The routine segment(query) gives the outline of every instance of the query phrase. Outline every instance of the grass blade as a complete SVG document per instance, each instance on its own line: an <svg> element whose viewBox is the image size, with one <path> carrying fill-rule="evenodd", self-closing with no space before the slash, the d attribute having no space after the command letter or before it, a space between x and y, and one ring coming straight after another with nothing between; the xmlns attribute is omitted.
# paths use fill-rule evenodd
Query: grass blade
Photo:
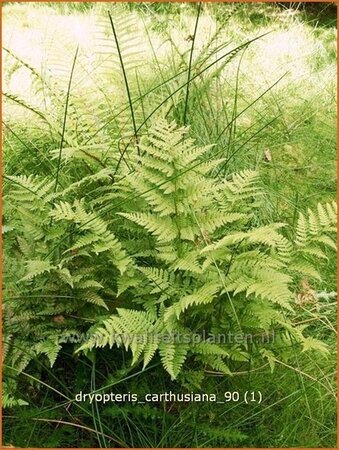
<svg viewBox="0 0 339 450"><path fill-rule="evenodd" d="M201 8L202 5L203 4L199 3L196 20L195 25L195 27L192 39L192 44L190 54L188 70L187 86L186 91L185 105L184 109L183 120L184 125L188 124L187 123L187 117L188 105L189 93L191 74L193 56L195 40L197 32L198 25Z"/></svg>
<svg viewBox="0 0 339 450"><path fill-rule="evenodd" d="M70 76L67 90L65 107L64 114L62 133L61 138L59 152L57 167L56 177L55 181L54 192L56 192L58 187L60 170L61 162L61 158L64 142L66 127L68 109L71 89L72 81L74 73L75 67L76 62L78 54L79 47L78 45L73 59L73 61Z"/></svg>
<svg viewBox="0 0 339 450"><path fill-rule="evenodd" d="M120 48L116 31L114 25L112 17L109 11L108 10L108 14L117 49L123 75L126 90L128 98L129 106L131 114L132 121L135 139L137 141L137 130L134 112L131 95L127 76Z"/></svg>

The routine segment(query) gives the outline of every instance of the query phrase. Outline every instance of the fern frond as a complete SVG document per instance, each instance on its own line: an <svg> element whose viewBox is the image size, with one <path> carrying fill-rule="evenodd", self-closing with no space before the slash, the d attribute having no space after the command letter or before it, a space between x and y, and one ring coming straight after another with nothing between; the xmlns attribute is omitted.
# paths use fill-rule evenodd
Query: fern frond
<svg viewBox="0 0 339 450"><path fill-rule="evenodd" d="M200 288L199 288L193 293L182 298L177 302L168 308L165 313L164 318L165 322L169 321L174 314L178 319L180 316L180 314L193 305L198 305L211 303L215 297L216 293L221 290L221 285L220 281L218 282L212 281L206 283Z"/></svg>
<svg viewBox="0 0 339 450"><path fill-rule="evenodd" d="M134 222L143 227L158 238L160 241L167 242L171 241L176 238L177 232L174 225L172 221L169 217L160 217L156 215L149 213L118 213L122 216Z"/></svg>
<svg viewBox="0 0 339 450"><path fill-rule="evenodd" d="M232 373L228 366L224 361L222 356L214 355L204 355L199 357L199 359L209 367L217 371L219 371L225 374L226 375L232 376Z"/></svg>
<svg viewBox="0 0 339 450"><path fill-rule="evenodd" d="M187 356L188 348L189 348L187 344L179 343L170 343L164 342L159 345L159 351L161 359L163 366L170 375L172 379L176 379L178 375L182 368Z"/></svg>
<svg viewBox="0 0 339 450"><path fill-rule="evenodd" d="M27 281L31 280L37 276L42 274L46 272L50 272L53 268L53 267L49 261L41 260L28 260L26 264L26 275L20 280L23 281Z"/></svg>
<svg viewBox="0 0 339 450"><path fill-rule="evenodd" d="M70 203L61 201L59 204L55 204L55 205L54 209L50 212L50 217L51 217L58 221L59 220L73 221L75 220L76 214L71 204Z"/></svg>
<svg viewBox="0 0 339 450"><path fill-rule="evenodd" d="M225 181L222 185L222 189L221 191L224 201L234 203L237 201L248 199L256 196L261 194L262 190L259 184L259 180L260 180L258 172L249 170L245 170L238 173L233 174L230 181Z"/></svg>
<svg viewBox="0 0 339 450"><path fill-rule="evenodd" d="M196 344L192 347L192 351L197 354L206 355L217 355L225 357L229 356L229 353L219 345L207 341L203 341Z"/></svg>
<svg viewBox="0 0 339 450"><path fill-rule="evenodd" d="M61 345L56 342L52 340L47 339L45 340L40 342L36 344L34 348L38 355L39 354L45 354L50 362L50 366L53 367L54 364L61 349Z"/></svg>

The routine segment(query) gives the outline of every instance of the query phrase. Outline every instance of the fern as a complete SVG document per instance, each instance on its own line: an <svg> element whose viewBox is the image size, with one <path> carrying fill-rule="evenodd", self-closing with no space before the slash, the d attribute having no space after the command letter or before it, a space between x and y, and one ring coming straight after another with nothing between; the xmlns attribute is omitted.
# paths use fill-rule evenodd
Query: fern
<svg viewBox="0 0 339 450"><path fill-rule="evenodd" d="M188 347L189 346L181 343L178 344L174 343L169 343L165 342L160 344L159 349L160 354L162 363L166 371L170 374L173 379L175 379L181 370L187 356Z"/></svg>
<svg viewBox="0 0 339 450"><path fill-rule="evenodd" d="M120 190L138 194L140 211L135 211L136 203L126 204L126 210L117 214L143 228L144 243L155 249L150 253L149 266L141 267L138 263L138 253L134 255L135 261L119 284L119 296L144 307L144 312L117 308L117 314L104 322L104 327L95 329L93 336L78 351L96 347L95 338L99 336L100 345L123 345L132 351L134 364L142 357L146 366L158 350L163 365L172 378L177 377L189 354L195 355L196 359L218 371L231 375L231 362L247 360L246 347L240 348L228 345L221 346L206 341L199 344L176 342L170 339L164 344L161 339L169 332L182 332L192 339L192 331L185 324L199 317L209 326L204 308L208 307L212 311L222 308L230 322L240 324L238 316L243 316L243 327L250 329L269 330L271 326L276 327L283 321L287 327L290 320L280 313L285 309L293 315L293 278L298 271L295 261L299 252L302 224L298 224L296 241L290 240L281 232L287 227L283 222L257 226L252 225L252 215L249 206L254 199L262 197L263 191L257 172L247 171L233 175L230 181L217 184L199 171L200 164L205 164L203 157L208 148L194 148L194 143L189 139L185 140L186 130L162 121L157 123L148 137L141 139L139 146L143 154L136 163L133 175L127 175L119 186ZM320 229L320 220L309 212L307 234L322 241L324 228ZM127 346L119 337L114 340L113 335L136 335L143 330L148 336L139 344L135 341ZM318 207L323 227L331 225L327 211L324 217L323 207ZM193 169L189 177L181 177L182 168L192 165ZM162 338L151 341L149 334L160 332ZM215 202L213 209L207 209L212 197ZM300 343L305 342L301 333L298 337ZM227 331L218 326L218 332Z"/></svg>
<svg viewBox="0 0 339 450"><path fill-rule="evenodd" d="M244 171L219 181L209 173L221 160L210 160L210 146L198 147L188 136L189 129L178 127L161 119L139 141L134 156L129 159L129 167L121 165L117 179L112 184L112 171L102 168L54 193L52 177L9 176L5 185L6 215L14 217L13 227L7 230L7 247L19 260L20 269L13 273L7 263L4 276L9 279L5 302L6 332L6 359L12 367L22 370L32 358L43 355L53 366L67 336L86 332L86 339L76 349L77 353L90 351L97 348L118 346L131 354L131 365L142 363L145 368L153 358L158 358L172 379L178 378L190 361L202 370L210 369L231 376L238 364L248 364L249 352L247 343L219 342L203 336L197 343L195 337L205 331L213 337L233 332L259 334L274 331L278 341L286 339L286 333L292 333L300 351L315 350L325 354L327 349L304 330L293 326L296 282L301 275L320 279L319 260L326 260L335 245L333 234L336 218L335 204L328 203L300 214L295 230L285 223L258 223L254 212L266 195L257 171ZM267 358L272 368L279 351L279 345L259 343L251 358ZM14 341L25 350L30 342L30 352L15 350ZM86 320L76 320L77 316L96 323L88 330ZM42 305L35 300L41 297L45 299Z"/></svg>
<svg viewBox="0 0 339 450"><path fill-rule="evenodd" d="M27 261L27 272L25 276L20 280L23 281L27 281L32 279L39 275L40 275L46 272L50 272L50 271L52 267L51 265L48 261L38 260Z"/></svg>
<svg viewBox="0 0 339 450"><path fill-rule="evenodd" d="M206 304L212 302L216 294L221 288L220 282L206 282L202 287L191 294L186 296L182 298L167 310L164 317L166 322L174 313L179 319L180 314L193 305L197 305Z"/></svg>

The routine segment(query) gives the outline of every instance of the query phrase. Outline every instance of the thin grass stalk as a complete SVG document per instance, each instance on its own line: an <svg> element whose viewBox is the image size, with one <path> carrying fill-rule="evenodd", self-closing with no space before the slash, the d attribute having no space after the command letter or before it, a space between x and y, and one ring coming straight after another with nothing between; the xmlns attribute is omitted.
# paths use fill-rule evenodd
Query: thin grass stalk
<svg viewBox="0 0 339 450"><path fill-rule="evenodd" d="M235 155L244 147L256 136L258 135L265 129L269 126L276 121L279 116L275 116L272 120L268 122L264 125L258 130L254 133L242 144L235 150L234 150L232 154L228 156L225 162L221 166L215 176L219 176L221 172L225 170L228 164Z"/></svg>
<svg viewBox="0 0 339 450"><path fill-rule="evenodd" d="M231 120L227 125L221 132L218 136L217 139L218 142L220 138L221 138L224 133L232 123L232 122L240 116L240 114L242 114L246 111L258 101L267 93L272 90L272 88L276 86L287 74L289 72L286 72L276 81L258 97L245 108L238 114L236 115L234 119Z"/></svg>
<svg viewBox="0 0 339 450"><path fill-rule="evenodd" d="M96 430L81 424L62 420L58 419L53 419L41 418L34 417L30 418L30 420L38 422L51 423L58 425L63 425L75 427L92 433L96 433ZM110 440L111 441L116 443L116 441L113 437L103 433L101 436L106 438ZM17 416L9 415L4 415L3 417L7 419L18 419L18 417Z"/></svg>
<svg viewBox="0 0 339 450"><path fill-rule="evenodd" d="M207 70L212 67L227 56L231 58L239 51L253 42L264 36L269 33L266 33L245 43L228 52L220 57L215 61L211 63L198 73L193 76L190 80L191 82L198 77ZM137 129L138 133L146 123L165 103L178 92L188 84L186 82L180 86L176 89L157 106L146 118ZM250 105L241 112L242 113L248 109L254 103L262 97L259 97ZM124 152L126 152L130 144L129 142L125 148ZM270 88L262 94L263 95L270 90Z"/></svg>
<svg viewBox="0 0 339 450"><path fill-rule="evenodd" d="M31 149L16 133L6 122L2 121L3 126L22 144L26 150L30 151ZM33 144L32 146L36 151L38 154L39 158L45 159L47 163L51 166L52 166L51 161Z"/></svg>
<svg viewBox="0 0 339 450"><path fill-rule="evenodd" d="M207 70L212 67L227 56L231 55L230 54L240 50L246 46L247 46L259 39L271 33L267 32L243 44L218 58L212 63L207 66L195 75L194 78L191 78L191 81L199 76ZM159 88L181 75L187 72L187 69L184 69L166 80L165 82L161 83L148 91L141 96L143 98L155 91ZM113 117L100 127L84 144L85 145L89 142L101 131L110 123L114 120L121 114L129 108L129 105L120 111ZM137 133L144 124L164 103L175 95L179 91L186 86L186 82L183 84L168 96L145 120L137 130ZM138 98L134 100L133 99L132 104L140 100L141 98Z"/></svg>
<svg viewBox="0 0 339 450"><path fill-rule="evenodd" d="M194 47L197 31L199 19L202 3L200 2L198 6L197 16L196 18L195 27L192 39L192 44L190 54L188 69L187 85L186 90L185 105L184 107L183 122L186 127L187 122L188 102L189 96L189 92L191 76L192 65L193 57Z"/></svg>
<svg viewBox="0 0 339 450"><path fill-rule="evenodd" d="M137 132L138 132L136 124L135 117L132 100L129 85L126 71L122 55L120 48L118 39L116 31L114 25L112 17L110 11L108 11L108 14L117 49L120 63L124 80L125 87L128 99L131 116L133 127L135 139L136 143L138 141L138 137Z"/></svg>
<svg viewBox="0 0 339 450"><path fill-rule="evenodd" d="M242 59L245 53L246 49L245 49L240 58L236 74L236 81L235 88L234 101L232 115L232 125L229 132L229 136L227 150L227 157L229 156L228 154L229 150L233 147L233 139L235 138L236 132L236 120L234 120L237 114L238 100L239 84L240 66L241 68Z"/></svg>
<svg viewBox="0 0 339 450"><path fill-rule="evenodd" d="M54 190L54 194L57 190L57 186L58 188L60 170L62 153L66 128L67 116L70 96L72 81L74 73L76 61L78 56L79 46L77 46L71 70L69 81L67 90L65 107L64 114L62 133L61 138L59 152L56 176Z"/></svg>
<svg viewBox="0 0 339 450"><path fill-rule="evenodd" d="M100 415L97 402L92 402L92 412L93 422L97 437L98 442L100 446L100 448L105 447L103 448L107 448L107 444L105 439L103 430L100 418ZM91 389L92 391L96 389L95 376L95 362L92 363L91 378ZM99 423L100 430L98 429L98 425ZM102 442L101 440L102 437Z"/></svg>

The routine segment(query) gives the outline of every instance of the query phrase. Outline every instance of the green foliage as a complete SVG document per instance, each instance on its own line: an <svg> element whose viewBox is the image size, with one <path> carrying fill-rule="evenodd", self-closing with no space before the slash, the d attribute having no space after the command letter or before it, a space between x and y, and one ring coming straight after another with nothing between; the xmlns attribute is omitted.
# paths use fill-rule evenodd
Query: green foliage
<svg viewBox="0 0 339 450"><path fill-rule="evenodd" d="M207 339L195 344L193 335L203 330L219 337L231 332L259 334L273 330L283 338L287 329L295 337L303 350L315 349L325 352L324 345L293 327L295 288L298 273L319 279L317 266L309 255L326 256L323 248L335 246L330 236L334 229L336 217L334 204L318 205L317 211L300 214L292 239L282 234L287 225L282 223L256 224L255 216L265 200L265 193L256 172L245 171L220 181L208 174L219 164L218 158L213 165L207 155L211 147L198 147L186 135L188 130L159 120L138 146L140 156L135 156L131 173L123 174L114 185L108 177L104 195L95 199L105 213L94 212L82 191L82 183L75 190L80 199L67 200L75 194L68 189L54 193L52 181L31 176L8 177L5 217L12 215L16 228L8 233L9 254L22 261L26 271L8 282L17 295L5 304L5 319L15 347L9 351L10 364L21 371L30 360L19 358L14 344L19 339L23 351L28 347L32 355L45 354L52 366L60 349L59 340L75 329L79 333L85 331L86 318L98 322L88 332L89 336L76 352L115 344L133 352L132 364L137 364L141 359L145 368L158 350L164 368L174 379L180 373L187 359L193 357L198 363L230 375L235 362L249 359L248 341L236 346L227 342L212 342ZM113 208L108 209L107 193L117 195L119 200ZM111 310L112 315L100 321L102 308ZM272 343L269 354L279 352ZM257 343L259 357L262 343Z"/></svg>
<svg viewBox="0 0 339 450"><path fill-rule="evenodd" d="M316 213L308 212L308 220L300 218L296 230L296 237L289 240L280 231L285 225L280 223L258 226L254 225L255 210L263 206L264 193L256 172L247 171L233 175L229 180L220 182L208 176L204 156L210 148L196 148L191 139L185 139L186 130L162 121L153 126L148 137L142 139L139 146L142 156L136 161L134 171L120 182L121 190L138 199L138 204L124 203L126 212L118 214L137 226L129 228L128 243L138 234L138 248L128 269L128 276L134 282L125 285L121 301L127 305L138 304L144 311L118 309L118 314L105 321L103 327L95 328L92 337L77 351L105 345L122 345L121 337L145 334L151 336L141 342L123 343L126 349L132 348L134 363L142 355L145 367L158 348L165 369L175 378L189 354L198 355L198 361L230 374L229 362L236 357L231 346L212 344L208 341L195 345L190 342L196 329L190 325L199 321L200 327L221 334L231 330L256 333L274 328L283 333L290 328L290 320L283 310L293 315L295 295L293 291L298 272L306 272L304 260L309 253L309 248L301 244L301 236L310 234L312 242L317 242L319 253L324 245L333 245L328 233L333 232L336 219L334 204L319 205ZM181 333L188 339L188 343L169 341L163 346L160 341L170 332ZM204 311L206 307L213 318L217 310L228 324L227 328L216 321L213 325ZM315 264L308 260L307 275L316 277ZM304 349L311 348L303 336L300 332L297 337ZM246 343L242 349L242 357L246 358Z"/></svg>
<svg viewBox="0 0 339 450"><path fill-rule="evenodd" d="M23 430L34 419L36 439L49 446L122 447L303 446L308 442L320 447L330 442L334 408L331 352L334 310L332 284L335 249L336 206L333 202L333 173L330 162L334 139L331 124L326 122L333 108L331 65L336 57L332 29L310 31L297 14L291 18L272 5L203 5L194 46L190 29L196 18L196 5L110 5L112 27L105 7L88 4L83 8L71 3L60 10L81 21L80 11L91 8L92 47L79 46L67 114L63 122L74 42L61 37L62 29L44 52L43 71L36 60L25 59L18 49L5 48L4 143L4 305L4 406L14 411L18 428L6 426L6 439L24 448L33 442L31 430ZM175 391L222 393L231 390L248 389L263 389L265 406L163 403L159 405L81 405L72 398L79 390L132 392ZM311 60L297 52L291 73L272 89L268 88L255 61L267 62L261 52L272 51L280 40L286 42L279 68L273 55L268 68L271 87L286 68L284 57L291 57L289 29L300 37L292 46L296 52L306 41L314 53ZM11 92L11 80L23 72L31 80L30 91ZM258 40L258 23L269 24L272 33ZM192 50L192 78L187 85L187 65ZM322 91L315 89L318 68L322 83ZM298 81L311 68L314 79ZM244 43L237 20L248 35ZM181 127L186 112L190 128Z"/></svg>

